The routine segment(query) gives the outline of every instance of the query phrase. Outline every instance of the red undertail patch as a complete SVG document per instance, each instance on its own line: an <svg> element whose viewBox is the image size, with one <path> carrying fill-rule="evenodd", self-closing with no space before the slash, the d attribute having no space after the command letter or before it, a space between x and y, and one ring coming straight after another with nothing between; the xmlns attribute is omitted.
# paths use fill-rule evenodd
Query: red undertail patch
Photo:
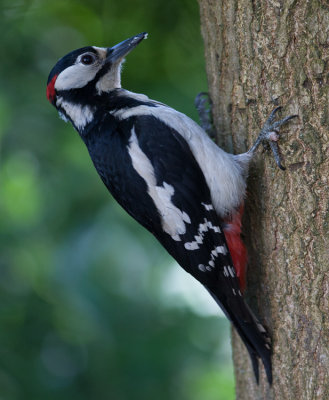
<svg viewBox="0 0 329 400"><path fill-rule="evenodd" d="M226 223L226 227L224 228L224 232L227 243L232 259L236 272L238 278L240 283L241 290L244 291L246 284L246 275L247 255L247 251L245 246L241 238L241 231L242 217L244 209L242 205L238 212L233 216L232 220Z"/></svg>
<svg viewBox="0 0 329 400"><path fill-rule="evenodd" d="M58 75L54 75L54 76L49 83L48 83L46 92L47 98L51 104L52 103L53 103L55 99L56 95L55 87L55 83Z"/></svg>

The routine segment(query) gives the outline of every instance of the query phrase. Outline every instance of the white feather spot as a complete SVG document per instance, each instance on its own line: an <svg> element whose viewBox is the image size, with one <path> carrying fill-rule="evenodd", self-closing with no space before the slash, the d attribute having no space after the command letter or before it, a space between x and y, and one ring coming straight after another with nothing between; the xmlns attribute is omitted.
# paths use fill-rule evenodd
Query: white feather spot
<svg viewBox="0 0 329 400"><path fill-rule="evenodd" d="M229 277L229 275L228 270L226 266L223 267L224 271L224 275L225 277Z"/></svg>
<svg viewBox="0 0 329 400"><path fill-rule="evenodd" d="M212 204L208 204L202 203L202 204L207 211L214 210L214 206L213 208Z"/></svg>
<svg viewBox="0 0 329 400"><path fill-rule="evenodd" d="M216 249L217 253L220 254L226 255L227 251L226 252L226 247L224 246L217 246Z"/></svg>
<svg viewBox="0 0 329 400"><path fill-rule="evenodd" d="M229 266L227 267L232 278L233 277L234 279L235 275L235 271L233 267Z"/></svg>
<svg viewBox="0 0 329 400"><path fill-rule="evenodd" d="M184 244L185 249L190 250L195 250L199 249L199 247L197 243L195 242L188 242Z"/></svg>
<svg viewBox="0 0 329 400"><path fill-rule="evenodd" d="M200 223L198 229L198 234L194 236L195 240L191 242L187 242L188 247L192 247L196 249L200 247L194 247L198 244L202 244L203 243L204 233L208 232L210 228L211 229L216 233L220 232L220 228L213 225L211 221L210 221L205 218L204 223ZM212 252L212 259L218 255L215 248ZM190 218L189 217L187 222L191 223L190 222Z"/></svg>
<svg viewBox="0 0 329 400"><path fill-rule="evenodd" d="M205 266L203 264L199 264L198 267L200 271L205 272L206 270Z"/></svg>
<svg viewBox="0 0 329 400"><path fill-rule="evenodd" d="M195 236L196 241L198 244L202 244L203 242L203 235L197 235L199 236Z"/></svg>
<svg viewBox="0 0 329 400"><path fill-rule="evenodd" d="M191 223L191 219L190 218L186 212L183 212L183 214L182 212L183 220L189 224Z"/></svg>
<svg viewBox="0 0 329 400"><path fill-rule="evenodd" d="M198 233L203 233L208 231L208 225L207 220L204 221L206 221L205 223L201 223L199 226Z"/></svg>

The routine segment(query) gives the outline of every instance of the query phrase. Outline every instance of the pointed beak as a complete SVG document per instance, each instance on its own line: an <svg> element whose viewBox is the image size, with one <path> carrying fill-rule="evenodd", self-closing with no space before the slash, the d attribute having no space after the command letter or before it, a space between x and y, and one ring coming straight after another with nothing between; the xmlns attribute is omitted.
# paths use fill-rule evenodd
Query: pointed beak
<svg viewBox="0 0 329 400"><path fill-rule="evenodd" d="M121 60L132 50L144 39L146 39L148 34L144 32L125 40L114 46L110 48L107 48L107 54L106 58L105 63L114 63Z"/></svg>

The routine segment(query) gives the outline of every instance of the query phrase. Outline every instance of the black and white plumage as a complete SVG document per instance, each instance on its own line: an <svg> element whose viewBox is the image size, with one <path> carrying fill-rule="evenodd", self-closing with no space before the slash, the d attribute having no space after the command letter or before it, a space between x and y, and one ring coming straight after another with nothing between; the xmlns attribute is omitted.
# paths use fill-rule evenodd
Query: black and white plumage
<svg viewBox="0 0 329 400"><path fill-rule="evenodd" d="M270 342L266 332L244 301L225 235L225 230L243 202L245 194L248 165L254 150L237 156L226 153L216 145L196 123L183 114L144 95L132 93L121 88L121 65L125 56L145 38L147 34L141 33L111 48L87 47L73 51L58 61L49 76L47 87L47 98L57 109L63 119L71 122L85 143L95 167L104 183L113 196L128 213L153 234L184 269L195 277L208 291L234 325L250 353L255 373L258 381L258 357L262 359L270 383L272 379Z"/></svg>

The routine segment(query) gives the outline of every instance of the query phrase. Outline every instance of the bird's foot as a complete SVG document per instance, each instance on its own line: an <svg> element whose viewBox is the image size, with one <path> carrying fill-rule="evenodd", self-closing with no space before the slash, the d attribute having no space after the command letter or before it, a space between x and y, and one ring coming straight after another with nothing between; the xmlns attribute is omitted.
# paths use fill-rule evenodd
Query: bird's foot
<svg viewBox="0 0 329 400"><path fill-rule="evenodd" d="M265 144L269 144L273 153L276 163L280 169L285 170L285 167L282 166L280 153L278 144L279 136L279 131L280 127L286 123L291 119L297 117L297 115L291 115L284 118L278 121L274 121L277 111L283 107L278 107L273 110L268 118L265 123L259 135L254 144L247 153L253 153L258 147L261 143Z"/></svg>
<svg viewBox="0 0 329 400"><path fill-rule="evenodd" d="M212 118L211 113L212 107L212 103L208 93L204 92L200 92L196 97L194 103L198 113L200 122L200 125L206 132L211 138L215 138L215 130L214 130Z"/></svg>

